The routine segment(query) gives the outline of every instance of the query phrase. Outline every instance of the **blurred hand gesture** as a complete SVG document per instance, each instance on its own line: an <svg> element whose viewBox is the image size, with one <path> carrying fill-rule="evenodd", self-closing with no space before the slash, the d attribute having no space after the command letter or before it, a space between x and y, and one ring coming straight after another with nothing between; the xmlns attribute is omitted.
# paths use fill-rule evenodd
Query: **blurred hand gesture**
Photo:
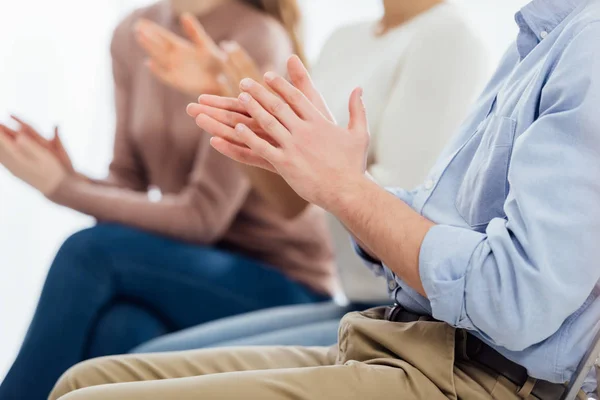
<svg viewBox="0 0 600 400"><path fill-rule="evenodd" d="M0 165L2 165L16 177L48 196L52 195L64 180L74 172L71 162L60 140L56 129L54 139L48 140L40 135L29 125L14 117L12 118L21 124L19 130L13 130L4 125L0 124Z"/></svg>
<svg viewBox="0 0 600 400"><path fill-rule="evenodd" d="M149 57L147 64L154 75L166 84L182 92L197 96L201 94L214 94L223 95L228 93L231 85L223 75L223 64L225 60L226 54L210 37L194 16L185 12L181 17L181 25L188 39L182 38L153 22L146 19L140 19L135 28L136 38Z"/></svg>
<svg viewBox="0 0 600 400"><path fill-rule="evenodd" d="M60 162L68 172L75 172L72 162L65 148L59 135L58 127L55 127L54 132L54 137L51 139L47 139L37 132L33 127L14 115L11 115L11 119L18 123L19 127L15 130L14 130L3 124L0 124L0 132L15 140L20 134L26 136L41 146L49 150Z"/></svg>

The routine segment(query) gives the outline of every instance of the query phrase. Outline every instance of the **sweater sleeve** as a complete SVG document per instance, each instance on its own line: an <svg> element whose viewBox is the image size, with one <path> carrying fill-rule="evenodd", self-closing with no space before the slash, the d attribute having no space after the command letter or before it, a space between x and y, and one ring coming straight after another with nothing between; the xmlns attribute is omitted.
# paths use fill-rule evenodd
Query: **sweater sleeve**
<svg viewBox="0 0 600 400"><path fill-rule="evenodd" d="M66 180L50 198L57 203L89 215L106 222L119 223L186 241L207 244L218 241L226 231L244 203L250 189L250 185L235 163L220 156L206 143L198 147L193 168L188 178L188 184L180 192L166 194L157 202L148 199L146 174L135 144L131 141L128 126L131 90L126 56L130 50L131 26L138 16L133 14L116 28L111 47L115 85L117 124L113 160L111 164L109 177L103 181L92 181L78 177Z"/></svg>

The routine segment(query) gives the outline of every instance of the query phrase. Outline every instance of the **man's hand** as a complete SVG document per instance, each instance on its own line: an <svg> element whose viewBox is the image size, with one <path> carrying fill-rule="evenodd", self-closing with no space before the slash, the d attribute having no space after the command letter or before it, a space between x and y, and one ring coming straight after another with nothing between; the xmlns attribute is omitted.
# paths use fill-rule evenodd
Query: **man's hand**
<svg viewBox="0 0 600 400"><path fill-rule="evenodd" d="M227 95L230 83L224 81L222 74L223 64L225 53L208 35L194 16L185 12L181 17L181 24L189 40L182 38L153 22L142 18L136 25L135 30L137 40L147 53L149 57L147 64L153 74L166 84L182 92L197 96L204 93Z"/></svg>
<svg viewBox="0 0 600 400"><path fill-rule="evenodd" d="M365 165L369 139L368 127L360 89L353 91L350 102L351 121L347 129L336 126L322 98L314 87L306 70L297 58L292 58L289 63L290 77L302 90L298 89L281 77L271 73L265 76L265 81L272 93L253 79L245 79L240 86L242 93L238 100L209 97L201 97L200 104L189 105L188 111L202 128L216 136L211 142L215 148L231 158L279 173L297 193L307 200L324 207L345 186L351 185L354 179L364 179Z"/></svg>

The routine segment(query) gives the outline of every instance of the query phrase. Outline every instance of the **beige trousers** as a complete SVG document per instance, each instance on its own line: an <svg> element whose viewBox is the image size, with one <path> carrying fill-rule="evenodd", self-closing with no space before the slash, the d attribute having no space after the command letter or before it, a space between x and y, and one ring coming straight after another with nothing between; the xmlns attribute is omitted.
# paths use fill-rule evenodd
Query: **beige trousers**
<svg viewBox="0 0 600 400"><path fill-rule="evenodd" d="M338 345L331 348L269 347L243 348L224 348L172 353L107 357L81 363L67 371L59 381L50 396L50 400L152 400L259 399L263 400L286 399L305 400L428 399L533 399L526 388L520 389L502 377L455 355L455 329L444 323L424 320L411 323L388 322L383 319L383 309L374 309L366 312L349 314L341 321Z"/></svg>

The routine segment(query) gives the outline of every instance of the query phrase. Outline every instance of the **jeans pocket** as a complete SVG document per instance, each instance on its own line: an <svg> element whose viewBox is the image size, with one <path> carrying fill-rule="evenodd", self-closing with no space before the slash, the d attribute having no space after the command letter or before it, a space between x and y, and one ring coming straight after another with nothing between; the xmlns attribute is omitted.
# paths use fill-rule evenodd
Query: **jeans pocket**
<svg viewBox="0 0 600 400"><path fill-rule="evenodd" d="M465 175L456 197L456 207L459 213L469 226L475 229L481 228L488 224L493 218L505 218L504 205L508 191L508 172L516 128L516 121L507 117L494 116L484 133L481 142Z"/></svg>

